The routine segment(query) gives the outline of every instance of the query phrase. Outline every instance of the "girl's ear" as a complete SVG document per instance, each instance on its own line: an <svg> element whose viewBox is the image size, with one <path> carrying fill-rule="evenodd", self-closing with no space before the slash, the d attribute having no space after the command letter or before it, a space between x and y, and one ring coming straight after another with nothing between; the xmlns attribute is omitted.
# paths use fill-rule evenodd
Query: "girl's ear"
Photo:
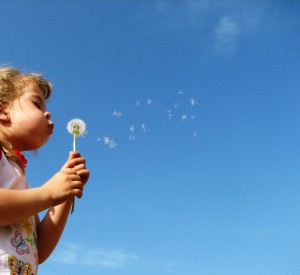
<svg viewBox="0 0 300 275"><path fill-rule="evenodd" d="M1 101L0 104L0 121L3 122L8 122L9 120L8 109Z"/></svg>

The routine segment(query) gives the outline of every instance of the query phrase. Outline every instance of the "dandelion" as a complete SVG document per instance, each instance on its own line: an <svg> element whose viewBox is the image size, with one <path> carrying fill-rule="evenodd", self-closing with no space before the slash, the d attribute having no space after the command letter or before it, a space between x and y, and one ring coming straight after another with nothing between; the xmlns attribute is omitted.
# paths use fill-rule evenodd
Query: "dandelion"
<svg viewBox="0 0 300 275"><path fill-rule="evenodd" d="M76 118L77 119L73 119L68 122L67 127L68 132L73 135L73 151L76 151L76 137L79 137L85 134L86 132L86 125L84 121L80 119Z"/></svg>
<svg viewBox="0 0 300 275"><path fill-rule="evenodd" d="M70 120L67 125L67 129L69 133L73 135L73 151L76 151L76 137L79 137L85 134L86 132L86 125L84 121L80 119L76 118L71 120ZM75 206L75 199L73 196L73 202L71 212L71 214L73 214Z"/></svg>

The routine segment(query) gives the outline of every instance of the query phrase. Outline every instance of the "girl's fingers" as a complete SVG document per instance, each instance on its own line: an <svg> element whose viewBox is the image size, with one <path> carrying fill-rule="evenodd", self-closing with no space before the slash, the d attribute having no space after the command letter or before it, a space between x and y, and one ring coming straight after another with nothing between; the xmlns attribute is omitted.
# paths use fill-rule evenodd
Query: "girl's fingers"
<svg viewBox="0 0 300 275"><path fill-rule="evenodd" d="M69 155L68 158L66 162L63 166L63 168L72 168L74 165L72 163L74 160L75 159L81 156L80 155L78 152L75 152L71 151L70 153L69 151Z"/></svg>
<svg viewBox="0 0 300 275"><path fill-rule="evenodd" d="M86 184L87 180L88 182L89 176L90 174L88 170L84 169L80 170L79 170L76 172L79 177L80 175L81 180L83 184Z"/></svg>
<svg viewBox="0 0 300 275"><path fill-rule="evenodd" d="M71 159L69 162L70 167L74 167L80 165L80 164L84 164L84 166L86 162L85 158L81 157L78 157Z"/></svg>
<svg viewBox="0 0 300 275"><path fill-rule="evenodd" d="M81 164L77 165L72 168L73 170L73 171L77 172L81 170L86 169L86 168L84 164Z"/></svg>

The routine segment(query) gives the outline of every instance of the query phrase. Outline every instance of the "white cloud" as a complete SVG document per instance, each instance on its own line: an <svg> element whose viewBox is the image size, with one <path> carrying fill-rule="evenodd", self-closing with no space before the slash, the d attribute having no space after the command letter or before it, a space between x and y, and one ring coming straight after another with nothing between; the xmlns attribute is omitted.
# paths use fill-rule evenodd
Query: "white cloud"
<svg viewBox="0 0 300 275"><path fill-rule="evenodd" d="M82 257L83 262L87 265L96 265L108 268L116 268L131 263L138 261L139 258L135 255L126 253L119 249L111 250L101 250L94 249L87 251Z"/></svg>
<svg viewBox="0 0 300 275"><path fill-rule="evenodd" d="M143 271L152 272L152 274L156 274L169 273L175 270L177 271L182 270L182 274L191 268L192 270L194 267L188 264L181 262L168 259L155 259L145 256L141 257L132 253L129 253L121 249L117 249L89 248L81 244L64 243L59 245L53 255L51 256L50 261L64 265L68 265L72 268L84 268L89 273L99 271L97 274L101 271L110 270L117 270L121 272L125 270L133 270L140 271L140 274L143 274Z"/></svg>
<svg viewBox="0 0 300 275"><path fill-rule="evenodd" d="M209 0L189 0L179 1L161 0L157 0L159 1L154 1L144 7L144 14L143 18L147 18L151 20L151 26L157 29L162 30L168 29L176 32L181 31L186 31L190 28L197 28L201 26L204 22L210 7L210 3Z"/></svg>
<svg viewBox="0 0 300 275"><path fill-rule="evenodd" d="M143 270L151 271L155 274L160 274L164 272L170 273L173 270L188 270L193 267L184 263L171 260L162 261L161 259L156 259L145 257L140 257L134 254L126 252L121 249L108 249L89 247L79 244L64 243L59 245L51 258L51 261L59 264L70 265L70 268L83 268L90 272L99 269L106 270L118 269L118 271L131 269L138 270L143 274Z"/></svg>
<svg viewBox="0 0 300 275"><path fill-rule="evenodd" d="M58 251L58 256L54 258L55 261L67 264L72 264L76 263L77 260L77 258L78 260L76 251L78 251L78 246L76 245L75 245L70 244L66 245L65 249L61 250Z"/></svg>
<svg viewBox="0 0 300 275"><path fill-rule="evenodd" d="M150 29L162 33L169 32L180 41L191 47L198 49L199 53L205 54L212 51L214 54L231 55L242 45L243 39L251 40L257 36L268 31L268 25L266 21L274 22L270 17L269 12L270 6L264 1L256 1L252 3L242 2L234 0L229 0L225 2L221 0L184 0L180 1L162 0L157 1L151 1L143 6L143 19L148 20Z"/></svg>
<svg viewBox="0 0 300 275"><path fill-rule="evenodd" d="M239 36L240 36L240 28L237 22L226 16L223 16L219 21L214 31L214 46L215 48L224 52L230 53L236 48Z"/></svg>
<svg viewBox="0 0 300 275"><path fill-rule="evenodd" d="M69 244L64 244L62 248L57 250L53 258L53 261L64 264L77 265L82 265L98 267L109 268L116 268L120 267L137 262L139 259L139 257L133 254L126 253L120 249L114 249L108 250L102 249L88 248L81 245Z"/></svg>

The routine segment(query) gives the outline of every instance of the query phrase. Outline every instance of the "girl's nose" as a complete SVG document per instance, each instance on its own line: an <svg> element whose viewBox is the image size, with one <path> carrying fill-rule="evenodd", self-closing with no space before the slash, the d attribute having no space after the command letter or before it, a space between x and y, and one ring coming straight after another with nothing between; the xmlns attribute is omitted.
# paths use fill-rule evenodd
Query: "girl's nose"
<svg viewBox="0 0 300 275"><path fill-rule="evenodd" d="M49 112L45 112L45 116L47 120L50 120L51 116L51 113Z"/></svg>

